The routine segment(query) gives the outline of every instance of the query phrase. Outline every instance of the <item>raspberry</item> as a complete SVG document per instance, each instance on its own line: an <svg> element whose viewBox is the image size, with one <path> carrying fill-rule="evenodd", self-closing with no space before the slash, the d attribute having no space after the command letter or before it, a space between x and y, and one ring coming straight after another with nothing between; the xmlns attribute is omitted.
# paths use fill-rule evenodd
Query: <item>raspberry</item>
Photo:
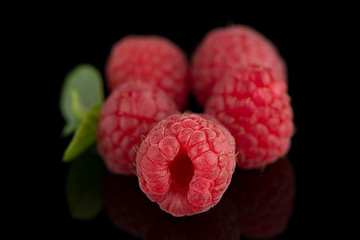
<svg viewBox="0 0 360 240"><path fill-rule="evenodd" d="M120 84L129 81L142 81L162 89L165 92L177 103L179 109L184 110L186 106L189 91L188 80L189 73L187 60L182 50L173 43L163 37L155 36L126 36L114 45L112 49L106 65L106 74L108 87L110 91L115 89Z"/></svg>
<svg viewBox="0 0 360 240"><path fill-rule="evenodd" d="M235 138L237 147L238 159L237 165L242 168L257 168L273 162L281 156L285 155L289 149L294 126L292 121L293 115L289 97L287 94L287 86L285 82L277 79L273 76L271 71L268 67L252 66L240 66L232 71L223 80L218 82L214 89L213 94L208 101L205 107L205 112L216 117L226 127L227 127Z"/></svg>
<svg viewBox="0 0 360 240"><path fill-rule="evenodd" d="M157 122L172 114L177 112L177 108L174 102L162 91L143 83L129 82L123 84L111 93L104 105L100 115L97 132L98 148L100 154L103 158L109 170L114 173L123 174L133 174L136 172L135 165L136 154L135 150L140 146L141 140L141 135L145 136Z"/></svg>
<svg viewBox="0 0 360 240"><path fill-rule="evenodd" d="M142 143L139 150L136 161L137 165L137 172L141 189L147 195L149 199L158 203L161 209L175 216L179 216L190 215L206 211L217 204L230 183L235 166L235 142L229 131L213 118L207 115L191 114L186 113L181 115L177 114L170 116L162 121L149 132L146 139Z"/></svg>
<svg viewBox="0 0 360 240"><path fill-rule="evenodd" d="M273 69L275 75L281 79L286 79L286 66L276 48L271 42L258 32L247 26L239 25L235 25L224 28L218 28L213 30L208 33L199 45L193 56L191 69L192 81L192 89L199 105L204 106L216 82L222 79L227 72L235 66L241 64L259 64Z"/></svg>
<svg viewBox="0 0 360 240"><path fill-rule="evenodd" d="M232 183L227 192L232 197L232 201L237 209L237 220L242 235L248 238L255 239L269 239L284 232L290 219L292 212L295 193L295 180L293 171L289 160L285 158L280 160L262 170L239 170L234 174Z"/></svg>

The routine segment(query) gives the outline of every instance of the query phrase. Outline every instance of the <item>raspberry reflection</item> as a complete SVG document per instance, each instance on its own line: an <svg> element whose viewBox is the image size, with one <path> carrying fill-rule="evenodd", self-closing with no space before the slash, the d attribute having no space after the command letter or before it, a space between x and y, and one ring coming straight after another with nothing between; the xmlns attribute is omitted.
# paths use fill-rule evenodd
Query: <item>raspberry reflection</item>
<svg viewBox="0 0 360 240"><path fill-rule="evenodd" d="M140 190L136 177L130 177L106 174L103 184L103 198L106 212L114 226L136 238L145 239L239 239L241 235L248 238L257 239L273 238L284 232L287 226L292 213L295 190L294 174L290 162L286 159L281 159L262 170L246 170L236 169L231 184L218 204L207 212L188 217L176 218L161 210L156 203L151 202Z"/></svg>

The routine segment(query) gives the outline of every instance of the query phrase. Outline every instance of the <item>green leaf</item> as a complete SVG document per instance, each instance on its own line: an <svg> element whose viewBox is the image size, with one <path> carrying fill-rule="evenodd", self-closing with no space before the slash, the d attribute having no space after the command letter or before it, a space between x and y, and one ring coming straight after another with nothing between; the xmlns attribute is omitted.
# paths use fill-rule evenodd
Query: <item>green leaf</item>
<svg viewBox="0 0 360 240"><path fill-rule="evenodd" d="M103 81L100 72L96 68L88 64L83 64L77 66L66 75L60 96L60 108L62 115L66 121L66 125L63 130L62 135L67 136L75 131L90 109L103 103L104 99Z"/></svg>
<svg viewBox="0 0 360 240"><path fill-rule="evenodd" d="M76 158L94 144L96 140L96 132L97 124L100 112L101 106L97 106L92 108L76 131L70 143L65 151L63 158L63 162L68 162Z"/></svg>
<svg viewBox="0 0 360 240"><path fill-rule="evenodd" d="M79 122L83 121L85 119L87 112L84 106L82 105L78 91L75 89L73 89L71 93L71 96L72 110L75 116Z"/></svg>
<svg viewBox="0 0 360 240"><path fill-rule="evenodd" d="M105 168L103 163L99 156L90 152L86 152L70 164L70 166L66 182L66 196L71 216L75 219L84 220L89 220L95 218L99 214L103 207L101 191L102 192L101 186L102 178Z"/></svg>
<svg viewBox="0 0 360 240"><path fill-rule="evenodd" d="M75 131L78 126L78 122L72 122L67 124L66 124L64 128L63 127L62 136L64 136L65 137L69 135Z"/></svg>

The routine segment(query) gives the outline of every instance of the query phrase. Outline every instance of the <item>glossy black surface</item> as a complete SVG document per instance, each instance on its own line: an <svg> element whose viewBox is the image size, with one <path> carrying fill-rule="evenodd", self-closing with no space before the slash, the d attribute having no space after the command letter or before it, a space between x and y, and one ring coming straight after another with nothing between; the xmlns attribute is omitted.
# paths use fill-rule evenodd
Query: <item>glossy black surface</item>
<svg viewBox="0 0 360 240"><path fill-rule="evenodd" d="M286 159L282 159L263 170L253 170L249 171L239 170L234 174L232 182L219 204L206 213L185 217L174 217L161 210L156 204L149 201L139 188L136 177L130 177L115 175L106 172L102 182L102 196L105 212L112 225L121 232L133 237L145 239L238 239L240 235L252 238L271 238L286 234L287 228L293 212L294 197L296 190L294 174L290 161Z"/></svg>

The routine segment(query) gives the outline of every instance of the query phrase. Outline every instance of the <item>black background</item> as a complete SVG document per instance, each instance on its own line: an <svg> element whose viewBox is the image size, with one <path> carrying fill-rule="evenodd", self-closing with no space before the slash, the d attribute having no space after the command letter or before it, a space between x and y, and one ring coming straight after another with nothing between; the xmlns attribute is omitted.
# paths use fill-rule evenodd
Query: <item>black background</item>
<svg viewBox="0 0 360 240"><path fill-rule="evenodd" d="M281 239L292 239L314 235L321 236L335 234L331 224L338 221L338 213L342 211L336 204L342 188L333 177L340 177L341 170L335 171L337 158L331 153L333 145L326 136L329 130L326 113L329 108L324 96L318 93L327 90L327 86L316 77L316 57L314 53L319 40L315 34L322 23L314 24L304 18L300 21L289 12L261 14L239 12L233 13L222 12L220 13L203 11L190 13L185 11L175 14L149 13L145 15L132 10L125 14L127 8L122 8L121 13L103 17L93 12L85 12L78 18L78 12L63 12L54 16L47 14L28 24L22 35L31 50L26 59L30 64L34 58L34 65L29 73L37 77L37 82L31 85L38 90L31 98L35 110L31 117L35 123L31 126L29 135L43 139L30 150L37 158L35 170L30 172L31 188L25 187L23 196L28 198L29 213L26 222L33 226L31 230L37 233L44 233L42 229L46 229L59 236L91 236L98 235L110 238L129 237L128 235L120 233L113 228L103 212L98 219L88 222L84 222L72 220L67 209L65 194L65 181L68 165L61 161L62 154L70 139L62 139L60 135L64 122L60 114L58 104L60 89L66 73L78 64L85 63L93 64L103 74L106 59L113 44L127 34L152 34L165 36L182 48L190 59L192 53L205 34L211 29L233 23L250 25L271 40L278 48L288 67L289 91L295 116L294 120L297 131L292 140L292 147L289 153L289 158L294 168L297 186L294 213L287 230ZM25 83L23 89L28 88Z"/></svg>

